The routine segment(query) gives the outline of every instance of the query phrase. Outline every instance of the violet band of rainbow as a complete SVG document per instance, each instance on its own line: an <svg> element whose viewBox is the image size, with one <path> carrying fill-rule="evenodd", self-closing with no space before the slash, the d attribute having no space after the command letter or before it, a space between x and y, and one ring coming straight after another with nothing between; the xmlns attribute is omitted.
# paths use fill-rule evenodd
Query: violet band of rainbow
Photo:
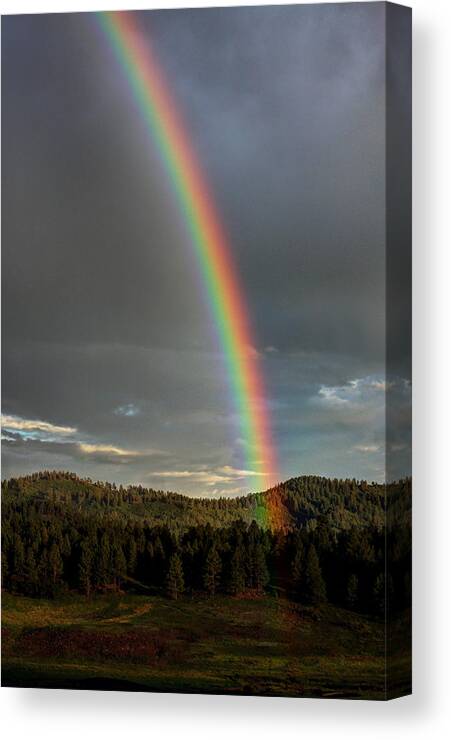
<svg viewBox="0 0 451 740"><path fill-rule="evenodd" d="M272 440L267 397L257 354L253 349L254 345L246 303L232 259L231 249L217 214L212 196L193 150L180 113L177 108L148 37L144 37L136 23L133 12L96 12L96 17L113 50L116 59L127 81L147 127L150 136L159 153L184 219L202 276L227 370L227 374L240 424L240 435L245 442L246 468L256 474L252 485L260 490L271 487L278 479L275 449Z"/></svg>

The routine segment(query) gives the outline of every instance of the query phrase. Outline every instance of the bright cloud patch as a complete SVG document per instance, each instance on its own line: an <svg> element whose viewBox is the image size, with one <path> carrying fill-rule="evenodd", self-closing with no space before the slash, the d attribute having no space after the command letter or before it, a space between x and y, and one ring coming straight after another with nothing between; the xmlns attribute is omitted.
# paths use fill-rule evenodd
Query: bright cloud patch
<svg viewBox="0 0 451 740"><path fill-rule="evenodd" d="M134 417L140 414L141 412L140 408L136 405L132 403L119 406L114 410L115 414L119 416L130 417Z"/></svg>
<svg viewBox="0 0 451 740"><path fill-rule="evenodd" d="M79 444L81 451L89 455L92 454L103 454L121 457L135 457L143 455L143 452L132 450L128 450L110 445L85 443L81 442Z"/></svg>
<svg viewBox="0 0 451 740"><path fill-rule="evenodd" d="M345 404L349 402L349 399L343 397L339 394L340 388L338 387L334 387L322 386L318 392L321 400L325 403L339 406Z"/></svg>
<svg viewBox="0 0 451 740"><path fill-rule="evenodd" d="M380 403L384 403L382 395L388 391L393 389L398 385L405 387L406 381L400 379L388 382L384 379L372 376L368 376L363 378L352 379L343 385L331 386L324 385L319 388L318 394L320 402L327 405L342 406L349 404L354 404L365 403L372 399L379 399Z"/></svg>
<svg viewBox="0 0 451 740"><path fill-rule="evenodd" d="M358 411L384 409L387 403L387 395L390 394L390 405L410 404L411 385L408 380L401 378L394 378L389 381L383 378L372 376L352 379L341 385L331 386L322 385L315 396L310 400L317 406L332 411L341 411L350 416Z"/></svg>
<svg viewBox="0 0 451 740"><path fill-rule="evenodd" d="M39 437L42 433L46 435L65 436L72 435L78 431L73 427L56 425L45 421L24 419L18 416L10 415L1 415L1 424L3 429L25 436L34 436Z"/></svg>
<svg viewBox="0 0 451 740"><path fill-rule="evenodd" d="M81 439L76 427L56 425L46 421L25 419L14 415L2 415L2 440L18 449L20 445L28 445L30 450L39 446L49 452L66 456L74 459L89 458L101 463L117 463L126 464L138 458L143 458L157 454L162 455L162 451L150 449L144 451L126 449L114 444L105 443L101 441Z"/></svg>
<svg viewBox="0 0 451 740"><path fill-rule="evenodd" d="M149 476L152 477L166 479L189 479L194 482L202 483L208 486L212 486L220 484L230 483L249 478L262 475L261 473L255 471L235 469L230 466L223 466L209 470L204 469L186 470L177 470L155 471Z"/></svg>
<svg viewBox="0 0 451 740"><path fill-rule="evenodd" d="M2 433L1 436L1 440L4 441L11 442L15 442L15 437L12 436L4 433Z"/></svg>
<svg viewBox="0 0 451 740"><path fill-rule="evenodd" d="M381 446L376 444L367 444L369 445L359 444L361 445L356 445L354 446L354 450L364 453L375 453L381 450Z"/></svg>

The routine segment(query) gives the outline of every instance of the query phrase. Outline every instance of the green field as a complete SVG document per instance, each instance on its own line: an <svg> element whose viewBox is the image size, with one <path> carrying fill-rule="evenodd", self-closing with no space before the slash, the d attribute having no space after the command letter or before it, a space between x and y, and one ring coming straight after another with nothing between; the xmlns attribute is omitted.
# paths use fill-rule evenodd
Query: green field
<svg viewBox="0 0 451 740"><path fill-rule="evenodd" d="M235 599L228 597L184 599L175 602L161 598L133 595L100 595L88 600L73 596L55 601L32 599L4 594L2 613L3 648L2 681L4 686L114 689L200 693L335 697L384 699L384 632L382 623L335 607L306 608L282 599L268 597Z"/></svg>

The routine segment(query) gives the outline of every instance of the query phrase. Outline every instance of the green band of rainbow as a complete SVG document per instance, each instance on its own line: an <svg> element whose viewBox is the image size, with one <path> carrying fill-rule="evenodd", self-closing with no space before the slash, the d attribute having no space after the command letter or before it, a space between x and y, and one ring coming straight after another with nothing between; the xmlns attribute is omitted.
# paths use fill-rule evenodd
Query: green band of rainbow
<svg viewBox="0 0 451 740"><path fill-rule="evenodd" d="M101 12L96 15L132 90L151 137L161 156L186 224L205 286L227 367L227 372L240 422L240 435L245 440L246 466L258 476L253 483L261 488L273 485L277 478L274 447L271 441L268 407L257 355L254 349L245 302L231 258L231 251L217 215L213 200L193 151L180 114L175 105L148 38L141 33L131 12Z"/></svg>

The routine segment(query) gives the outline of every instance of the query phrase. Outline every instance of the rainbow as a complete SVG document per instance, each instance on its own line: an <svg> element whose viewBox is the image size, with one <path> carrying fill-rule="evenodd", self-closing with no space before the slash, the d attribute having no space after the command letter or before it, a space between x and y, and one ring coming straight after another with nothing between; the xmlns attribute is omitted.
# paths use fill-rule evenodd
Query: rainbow
<svg viewBox="0 0 451 740"><path fill-rule="evenodd" d="M234 403L240 422L240 437L244 440L249 477L260 490L273 486L277 479L276 457L270 434L270 423L265 391L242 289L232 259L231 250L217 214L213 199L192 147L185 127L151 45L149 38L141 33L134 12L99 12L96 16L129 85L153 143L157 148L168 176L193 246L224 357Z"/></svg>

